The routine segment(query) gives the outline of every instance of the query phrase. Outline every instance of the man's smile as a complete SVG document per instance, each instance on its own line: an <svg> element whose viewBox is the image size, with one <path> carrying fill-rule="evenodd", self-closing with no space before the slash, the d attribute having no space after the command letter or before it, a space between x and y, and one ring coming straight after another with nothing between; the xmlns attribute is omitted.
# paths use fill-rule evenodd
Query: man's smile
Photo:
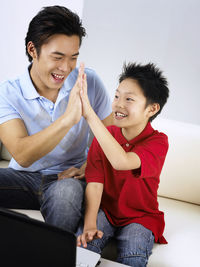
<svg viewBox="0 0 200 267"><path fill-rule="evenodd" d="M65 76L63 75L58 74L54 73L51 73L52 76L56 82L62 82L64 80Z"/></svg>

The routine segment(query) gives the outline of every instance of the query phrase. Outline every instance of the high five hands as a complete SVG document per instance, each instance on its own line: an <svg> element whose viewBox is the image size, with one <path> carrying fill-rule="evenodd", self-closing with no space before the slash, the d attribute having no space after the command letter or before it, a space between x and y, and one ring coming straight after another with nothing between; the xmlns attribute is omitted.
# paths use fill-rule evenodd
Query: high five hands
<svg viewBox="0 0 200 267"><path fill-rule="evenodd" d="M90 103L87 92L87 78L85 73L84 72L84 63L81 63L80 66L79 70L80 76L81 86L80 93L80 97L82 105L82 117L83 115L86 120L90 117L89 116L93 110L90 104Z"/></svg>
<svg viewBox="0 0 200 267"><path fill-rule="evenodd" d="M82 62L80 65L78 76L75 84L71 91L68 103L67 108L64 114L65 119L70 121L71 125L72 126L80 121L81 117L84 116L85 120L92 111L93 113L93 110L90 104L87 93L87 78L85 73L84 72L84 65ZM59 180L72 177L79 179L83 179L85 176L85 171L86 163L84 163L81 167L81 168L72 167L59 173L58 176L58 180Z"/></svg>
<svg viewBox="0 0 200 267"><path fill-rule="evenodd" d="M81 116L85 116L85 120L93 110L90 104L87 93L87 78L85 73L84 72L84 63L81 63L79 69L79 73L75 84L71 91L69 98L68 105L66 111L67 115L70 116L71 122L74 124L78 123L81 118Z"/></svg>

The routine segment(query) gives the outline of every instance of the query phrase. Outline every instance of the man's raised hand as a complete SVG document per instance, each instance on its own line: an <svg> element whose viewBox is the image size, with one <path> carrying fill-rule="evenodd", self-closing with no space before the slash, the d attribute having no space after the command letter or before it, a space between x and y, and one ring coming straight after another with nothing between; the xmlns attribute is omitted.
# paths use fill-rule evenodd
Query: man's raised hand
<svg viewBox="0 0 200 267"><path fill-rule="evenodd" d="M83 84L82 78L84 74L84 64L82 63L79 69L79 71L77 79L75 84L70 93L70 94L67 107L65 113L65 114L70 120L73 125L79 122L82 115L82 104L80 98L80 91L82 88L82 82Z"/></svg>

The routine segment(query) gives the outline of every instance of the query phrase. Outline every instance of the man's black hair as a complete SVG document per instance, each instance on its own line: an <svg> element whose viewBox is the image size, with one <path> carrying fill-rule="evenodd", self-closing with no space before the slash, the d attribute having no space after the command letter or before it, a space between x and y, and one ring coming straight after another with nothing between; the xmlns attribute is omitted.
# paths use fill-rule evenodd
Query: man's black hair
<svg viewBox="0 0 200 267"><path fill-rule="evenodd" d="M32 59L27 50L27 45L29 41L32 41L37 51L38 55L40 55L41 46L48 41L48 38L55 34L64 34L68 36L77 35L80 39L80 46L83 38L86 34L85 28L82 25L82 23L78 15L67 8L62 6L53 6L43 7L34 18L30 22L26 38L25 39L26 53L31 63Z"/></svg>
<svg viewBox="0 0 200 267"><path fill-rule="evenodd" d="M160 113L163 107L166 103L169 96L169 94L168 83L161 70L156 67L153 63L149 63L145 65L138 64L134 63L127 63L129 64L124 64L122 73L119 77L119 81L120 83L124 80L129 78L137 81L143 93L147 100L146 105L147 107L149 104L158 103L160 106L160 110L148 120L152 121L159 113Z"/></svg>

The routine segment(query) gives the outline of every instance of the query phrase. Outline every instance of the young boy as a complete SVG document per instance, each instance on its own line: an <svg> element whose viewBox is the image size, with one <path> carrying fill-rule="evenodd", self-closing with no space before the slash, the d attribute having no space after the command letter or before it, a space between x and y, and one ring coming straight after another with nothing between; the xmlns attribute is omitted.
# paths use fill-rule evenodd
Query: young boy
<svg viewBox="0 0 200 267"><path fill-rule="evenodd" d="M85 247L96 252L100 253L111 237L115 237L117 241L118 254L117 261L131 266L146 266L149 256L152 252L153 245L154 241L158 243L167 243L163 236L164 226L164 214L158 208L157 193L160 175L168 149L168 139L166 135L153 129L150 122L160 113L169 95L169 90L167 86L167 82L162 73L155 65L150 63L146 65L134 64L129 64L125 66L119 79L119 83L112 106L114 121L114 125L110 126L106 129L96 115L89 102L87 95L87 90L86 75L83 76L81 96L83 110L83 114L95 136L89 151L86 172L87 187L86 188L86 206L84 223L84 227L80 226L77 235L77 245Z"/></svg>

